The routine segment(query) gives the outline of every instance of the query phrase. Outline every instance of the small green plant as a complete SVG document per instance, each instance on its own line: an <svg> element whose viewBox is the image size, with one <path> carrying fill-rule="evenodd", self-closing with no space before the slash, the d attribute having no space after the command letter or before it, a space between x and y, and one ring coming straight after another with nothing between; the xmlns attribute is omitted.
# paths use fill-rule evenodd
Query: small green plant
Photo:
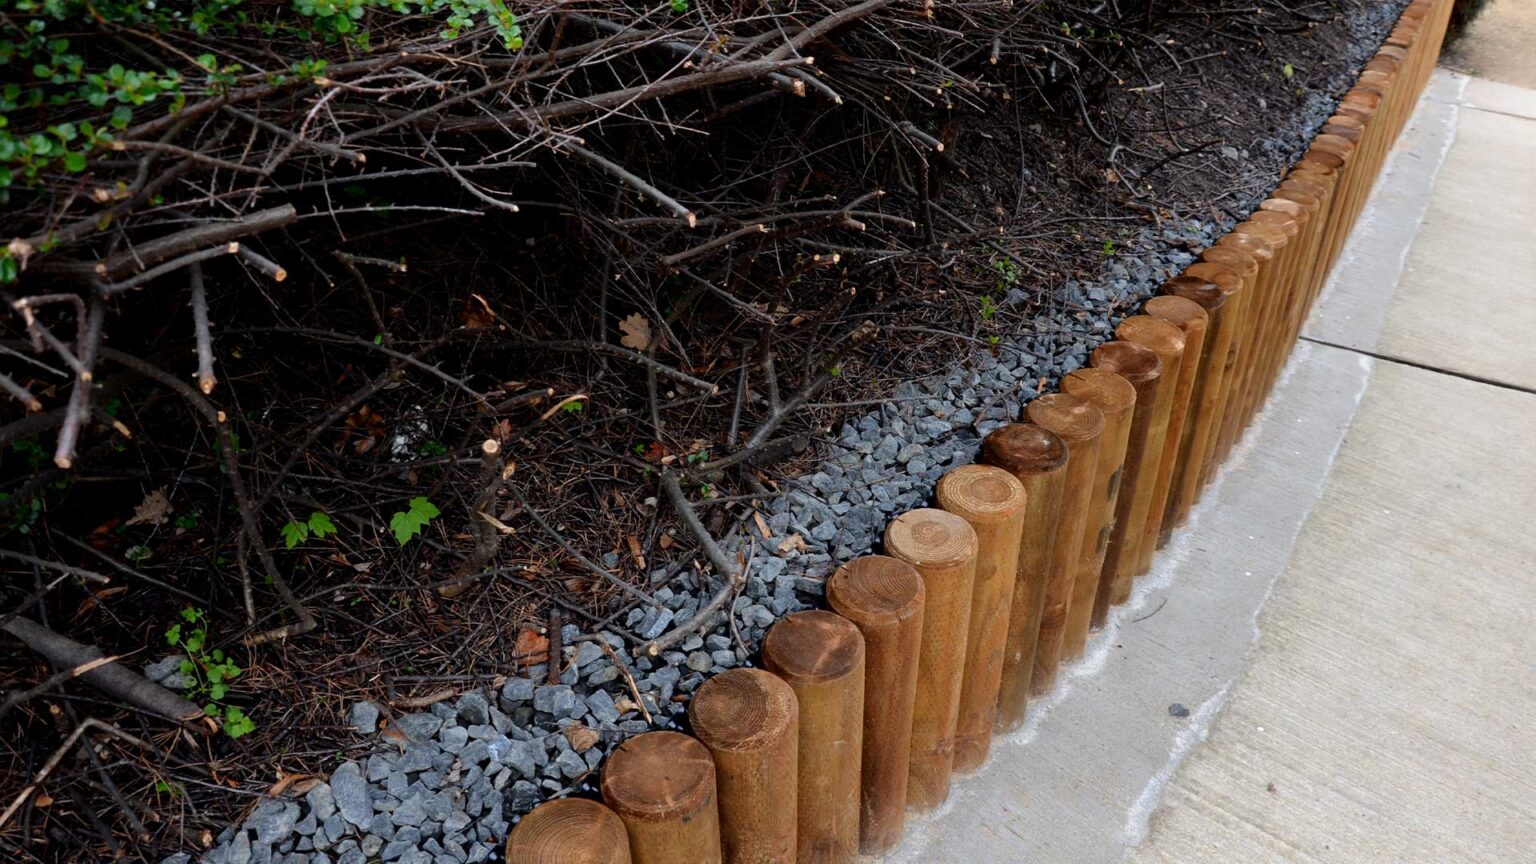
<svg viewBox="0 0 1536 864"><path fill-rule="evenodd" d="M999 275L996 284L998 291L1003 291L1016 285L1020 278L1020 271L1016 263L1007 258L1001 258L994 262L993 266Z"/></svg>
<svg viewBox="0 0 1536 864"><path fill-rule="evenodd" d="M994 317L997 311L997 307L990 294L980 296L980 310L979 314L982 321L989 321Z"/></svg>
<svg viewBox="0 0 1536 864"><path fill-rule="evenodd" d="M987 337L987 342L990 347L995 348L1000 344L1001 337L998 335L991 335Z"/></svg>
<svg viewBox="0 0 1536 864"><path fill-rule="evenodd" d="M124 557L131 562L136 563L141 563L150 559L153 553L146 545L134 545L125 550Z"/></svg>
<svg viewBox="0 0 1536 864"><path fill-rule="evenodd" d="M1284 63L1281 70L1285 77L1290 78L1294 77L1295 71L1291 63Z"/></svg>
<svg viewBox="0 0 1536 864"><path fill-rule="evenodd" d="M577 400L566 403L562 408L562 410L567 413L581 413L584 409L584 402L578 400Z"/></svg>
<svg viewBox="0 0 1536 864"><path fill-rule="evenodd" d="M440 457L445 455L449 452L447 446L440 442L433 440L429 440L421 445L418 452L425 457Z"/></svg>
<svg viewBox="0 0 1536 864"><path fill-rule="evenodd" d="M291 549L305 541L312 535L320 540L327 536L336 534L338 530L328 515L321 511L313 511L305 521L291 520L282 526L280 530L286 549Z"/></svg>
<svg viewBox="0 0 1536 864"><path fill-rule="evenodd" d="M686 13L689 9L689 0L670 0L670 6L674 13L681 14Z"/></svg>
<svg viewBox="0 0 1536 864"><path fill-rule="evenodd" d="M1113 240L1105 240L1104 244L1101 251L1103 256L1108 257L1113 255L1115 250L1115 245Z"/></svg>
<svg viewBox="0 0 1536 864"><path fill-rule="evenodd" d="M220 721L224 732L234 740L256 729L254 721L236 706L221 704L228 693L229 683L244 672L219 649L209 649L205 613L199 609L188 607L179 612L182 621L166 629L165 640L171 646L183 650L187 656L178 667L190 696L197 701L205 701L203 710L206 715Z"/></svg>
<svg viewBox="0 0 1536 864"><path fill-rule="evenodd" d="M435 518L440 515L439 509L423 495L410 499L407 510L394 513L390 521L390 528L400 546L404 546L424 529Z"/></svg>
<svg viewBox="0 0 1536 864"><path fill-rule="evenodd" d="M826 369L828 375L834 378L840 377L842 373L840 365L833 364Z"/></svg>

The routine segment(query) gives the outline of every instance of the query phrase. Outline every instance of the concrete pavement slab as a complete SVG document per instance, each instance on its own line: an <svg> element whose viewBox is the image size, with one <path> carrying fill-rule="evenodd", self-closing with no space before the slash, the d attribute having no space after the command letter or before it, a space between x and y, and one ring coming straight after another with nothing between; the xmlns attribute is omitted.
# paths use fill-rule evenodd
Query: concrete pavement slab
<svg viewBox="0 0 1536 864"><path fill-rule="evenodd" d="M1528 524L1536 505L1536 396L1387 362L1377 362L1371 385L1321 498L1260 624L1264 636L1207 741L1182 767L1170 785L1150 837L1131 859L1138 864L1246 861L1413 862L1511 862L1532 860L1536 839L1536 742L1526 723L1536 710L1536 680L1531 661L1536 644L1536 538Z"/></svg>
<svg viewBox="0 0 1536 864"><path fill-rule="evenodd" d="M1479 110L1461 110L1455 141L1441 170L1422 227L1409 252L1408 263L1385 321L1379 345L1381 353L1438 368L1536 390L1536 249L1536 121Z"/></svg>

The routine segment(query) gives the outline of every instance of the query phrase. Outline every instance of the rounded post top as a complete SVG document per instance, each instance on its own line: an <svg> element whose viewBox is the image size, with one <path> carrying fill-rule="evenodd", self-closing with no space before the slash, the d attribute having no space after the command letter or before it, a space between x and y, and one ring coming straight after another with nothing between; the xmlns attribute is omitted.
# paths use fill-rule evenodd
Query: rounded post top
<svg viewBox="0 0 1536 864"><path fill-rule="evenodd" d="M1162 290L1164 295L1182 298L1198 305L1208 313L1216 311L1225 303L1226 297L1231 289L1224 289L1214 281L1190 274L1186 270L1186 275L1175 277L1164 283Z"/></svg>
<svg viewBox="0 0 1536 864"><path fill-rule="evenodd" d="M670 731L655 731L640 734L621 743L609 756L603 771L601 785L604 800L626 818L649 822L666 822L694 811L714 790L715 771L712 756L703 744L690 736Z"/></svg>
<svg viewBox="0 0 1536 864"><path fill-rule="evenodd" d="M1121 339L1103 344L1094 349L1090 356L1090 361L1094 368L1102 369L1121 376L1133 385L1145 384L1156 380L1164 372L1160 356L1149 347L1135 342Z"/></svg>
<svg viewBox="0 0 1536 864"><path fill-rule="evenodd" d="M1069 455L1068 447L1058 434L1037 425L1028 423L1012 423L999 428L990 433L983 442L983 459L987 463L1016 474L1044 474L1065 468Z"/></svg>
<svg viewBox="0 0 1536 864"><path fill-rule="evenodd" d="M1092 440L1102 433L1104 422L1103 413L1089 400L1069 393L1046 394L1032 401L1026 408L1026 416L1031 422L1055 432L1070 443Z"/></svg>
<svg viewBox="0 0 1536 864"><path fill-rule="evenodd" d="M506 846L506 861L522 864L617 864L631 861L627 832L621 819L604 804L584 798L565 798L545 802L523 817L511 833Z"/></svg>
<svg viewBox="0 0 1536 864"><path fill-rule="evenodd" d="M1061 388L1063 392L1089 401L1105 416L1116 416L1135 407L1136 392L1134 385L1123 376L1110 370L1093 367L1076 369L1062 379Z"/></svg>
<svg viewBox="0 0 1536 864"><path fill-rule="evenodd" d="M1026 502L1026 492L1021 482L1010 472L995 466L979 464L957 466L942 476L936 487L936 500L944 510L958 515L972 523L988 524L1006 522L1022 511Z"/></svg>
<svg viewBox="0 0 1536 864"><path fill-rule="evenodd" d="M960 516L940 509L921 508L902 513L888 524L884 537L884 545L888 553L917 567L949 567L961 565L976 555L978 542L974 529Z"/></svg>
<svg viewBox="0 0 1536 864"><path fill-rule="evenodd" d="M1186 332L1190 330L1203 331L1208 325L1209 316L1199 303L1184 297L1172 294L1165 294L1149 299L1145 305L1147 314L1173 324Z"/></svg>
<svg viewBox="0 0 1536 864"><path fill-rule="evenodd" d="M864 641L862 635L851 621L837 614L822 610L808 610L790 615L775 623L764 637L762 648L764 662L768 669L792 685L826 683L844 678L861 667L864 659Z"/></svg>
<svg viewBox="0 0 1536 864"><path fill-rule="evenodd" d="M893 557L882 555L867 555L855 559L838 568L826 582L825 591L828 602L833 610L858 624L886 623L907 619L919 613L925 600L922 578L911 564Z"/></svg>
<svg viewBox="0 0 1536 864"><path fill-rule="evenodd" d="M1116 334L1120 339L1141 344L1157 353L1160 358L1170 358L1181 354L1185 347L1185 337L1178 327L1168 322L1149 315L1136 315L1124 319L1116 329Z"/></svg>
<svg viewBox="0 0 1536 864"><path fill-rule="evenodd" d="M797 719L798 709L793 691L781 678L763 669L738 667L714 676L700 685L689 707L689 718L695 733L710 749L737 752L761 750L778 740L783 731Z"/></svg>

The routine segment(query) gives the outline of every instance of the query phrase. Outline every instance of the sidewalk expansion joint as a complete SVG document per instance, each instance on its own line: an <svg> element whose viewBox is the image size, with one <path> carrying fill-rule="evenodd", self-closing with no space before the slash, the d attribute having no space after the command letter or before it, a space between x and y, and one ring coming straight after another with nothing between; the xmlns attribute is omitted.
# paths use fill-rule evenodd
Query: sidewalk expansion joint
<svg viewBox="0 0 1536 864"><path fill-rule="evenodd" d="M1370 357L1374 359L1500 388L1532 395L1536 395L1536 389L1520 385L1435 366L1400 357L1387 355L1364 349L1302 335L1300 339L1310 343Z"/></svg>

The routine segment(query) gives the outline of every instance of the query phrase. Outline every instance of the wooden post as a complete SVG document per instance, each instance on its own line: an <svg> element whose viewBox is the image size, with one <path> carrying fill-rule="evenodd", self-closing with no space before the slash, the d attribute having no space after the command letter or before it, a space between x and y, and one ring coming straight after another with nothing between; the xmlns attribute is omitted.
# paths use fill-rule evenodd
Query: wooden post
<svg viewBox="0 0 1536 864"><path fill-rule="evenodd" d="M1104 581L1104 562L1114 527L1136 399L1136 388L1121 375L1107 370L1088 367L1075 370L1062 379L1061 388L1064 393L1087 400L1097 408L1104 417L1104 427L1100 437L1094 487L1099 497L1097 527L1091 521L1085 527L1077 579L1089 578L1095 585L1086 603L1075 596L1069 609L1068 641L1085 646L1088 630L1103 626L1109 603L1113 583Z"/></svg>
<svg viewBox="0 0 1536 864"><path fill-rule="evenodd" d="M1081 656L1091 616L1093 600L1098 588L1098 574L1083 572L1085 537L1091 544L1105 517L1101 511L1104 500L1098 475L1100 442L1104 426L1103 415L1089 400L1063 393L1042 395L1024 409L1027 420L1056 433L1068 445L1069 459L1051 572L1047 586L1031 689L1036 696L1053 688L1061 660ZM1073 641L1069 626L1075 605L1081 621L1080 639Z"/></svg>
<svg viewBox="0 0 1536 864"><path fill-rule="evenodd" d="M1144 307L1146 315L1173 323L1184 334L1186 346L1175 393L1175 405L1171 416L1150 519L1155 523L1155 548L1161 548L1172 534L1173 521L1182 501L1182 495L1176 495L1183 481L1183 474L1188 468L1190 419L1198 412L1198 400L1201 383L1199 373L1205 366L1204 350L1210 318L1200 303L1165 291L1163 295L1149 299ZM1209 291L1219 300L1221 292L1212 285L1204 285Z"/></svg>
<svg viewBox="0 0 1536 864"><path fill-rule="evenodd" d="M1229 352L1233 329L1225 307L1230 293L1217 284L1195 276L1180 276L1164 284L1164 292L1196 303L1203 309L1209 322L1199 362L1187 420L1182 435L1172 490L1164 518L1164 534L1158 539L1161 546L1174 528L1186 521L1199 493L1200 481L1219 415L1227 356Z"/></svg>
<svg viewBox="0 0 1536 864"><path fill-rule="evenodd" d="M912 735L912 721L921 640L924 593L922 579L910 564L887 556L869 555L853 560L838 569L826 582L825 591L829 606L857 626L864 638L866 655L861 788L860 852L875 856L889 850L899 841L903 831Z"/></svg>
<svg viewBox="0 0 1536 864"><path fill-rule="evenodd" d="M598 802L582 798L566 798L543 802L524 817L513 830L507 844L505 860L511 864L632 864L625 824L616 814Z"/></svg>
<svg viewBox="0 0 1536 864"><path fill-rule="evenodd" d="M1133 579L1148 570L1156 544L1156 536L1162 513L1162 495L1166 494L1162 479L1166 448L1170 435L1170 424L1177 405L1185 352L1185 337L1177 326L1147 314L1125 318L1115 331L1120 340L1138 343L1154 351L1162 363L1162 375L1158 378L1157 394L1153 401L1154 413L1150 419L1133 510L1130 514L1131 524L1128 529L1127 543L1135 542L1129 570Z"/></svg>
<svg viewBox="0 0 1536 864"><path fill-rule="evenodd" d="M925 594L907 795L909 808L922 812L937 808L948 796L954 753L954 740L961 690L978 541L975 532L963 518L941 510L924 508L902 513L887 526L883 542L887 553L912 565L923 579Z"/></svg>
<svg viewBox="0 0 1536 864"><path fill-rule="evenodd" d="M1069 455L1066 443L1054 433L1037 425L1017 423L1002 427L989 434L983 444L983 460L1011 473L1025 486L1027 502L1021 536L1020 552L1009 613L996 723L997 731L1010 731L1024 723L1047 581L1054 555L1054 544L1061 511Z"/></svg>
<svg viewBox="0 0 1536 864"><path fill-rule="evenodd" d="M1219 434L1227 408L1231 379L1239 347L1247 283L1240 270L1241 264L1236 267L1214 261L1198 261L1185 269L1185 275L1217 285L1224 299L1214 316L1217 323L1215 333L1207 335L1212 344L1205 351L1211 354L1215 391L1209 429L1199 459L1199 472L1196 478L1195 497L1190 501L1191 506L1198 503L1216 465ZM1226 253L1241 257L1242 262L1253 264L1252 260L1237 250L1227 249L1221 257L1226 257ZM1217 348L1216 341L1221 341L1224 348Z"/></svg>
<svg viewBox="0 0 1536 864"><path fill-rule="evenodd" d="M993 466L972 464L955 467L938 480L934 498L941 508L964 518L977 534L977 552L960 704L956 723L954 771L971 772L984 762L989 750L997 709L1001 673L1006 644L1009 606L1016 577L1027 495L1021 482L1007 471Z"/></svg>
<svg viewBox="0 0 1536 864"><path fill-rule="evenodd" d="M796 854L799 713L795 693L783 680L762 669L735 668L710 678L699 687L688 709L694 734L710 750L716 767L723 860L727 864L789 864Z"/></svg>
<svg viewBox="0 0 1536 864"><path fill-rule="evenodd" d="M865 647L861 634L850 621L828 611L812 610L789 615L771 626L761 645L765 668L784 679L794 691L799 707L799 756L797 790L797 864L849 864L857 859L859 842L859 799L863 723Z"/></svg>
<svg viewBox="0 0 1536 864"><path fill-rule="evenodd" d="M624 821L634 864L673 864L684 861L706 864L722 864L714 763L708 750L697 740L674 731L645 732L621 743L607 758L601 781L603 799Z"/></svg>
<svg viewBox="0 0 1536 864"><path fill-rule="evenodd" d="M1155 474L1155 455L1161 452L1152 448L1152 431L1167 376L1159 355L1146 346L1131 341L1115 341L1099 346L1090 355L1090 365L1124 377L1135 389L1136 395L1115 511L1100 577L1100 587L1095 604L1092 626L1103 627L1110 607L1124 602L1130 597L1140 532L1132 527L1139 524L1138 513L1144 519L1150 496L1149 487Z"/></svg>

